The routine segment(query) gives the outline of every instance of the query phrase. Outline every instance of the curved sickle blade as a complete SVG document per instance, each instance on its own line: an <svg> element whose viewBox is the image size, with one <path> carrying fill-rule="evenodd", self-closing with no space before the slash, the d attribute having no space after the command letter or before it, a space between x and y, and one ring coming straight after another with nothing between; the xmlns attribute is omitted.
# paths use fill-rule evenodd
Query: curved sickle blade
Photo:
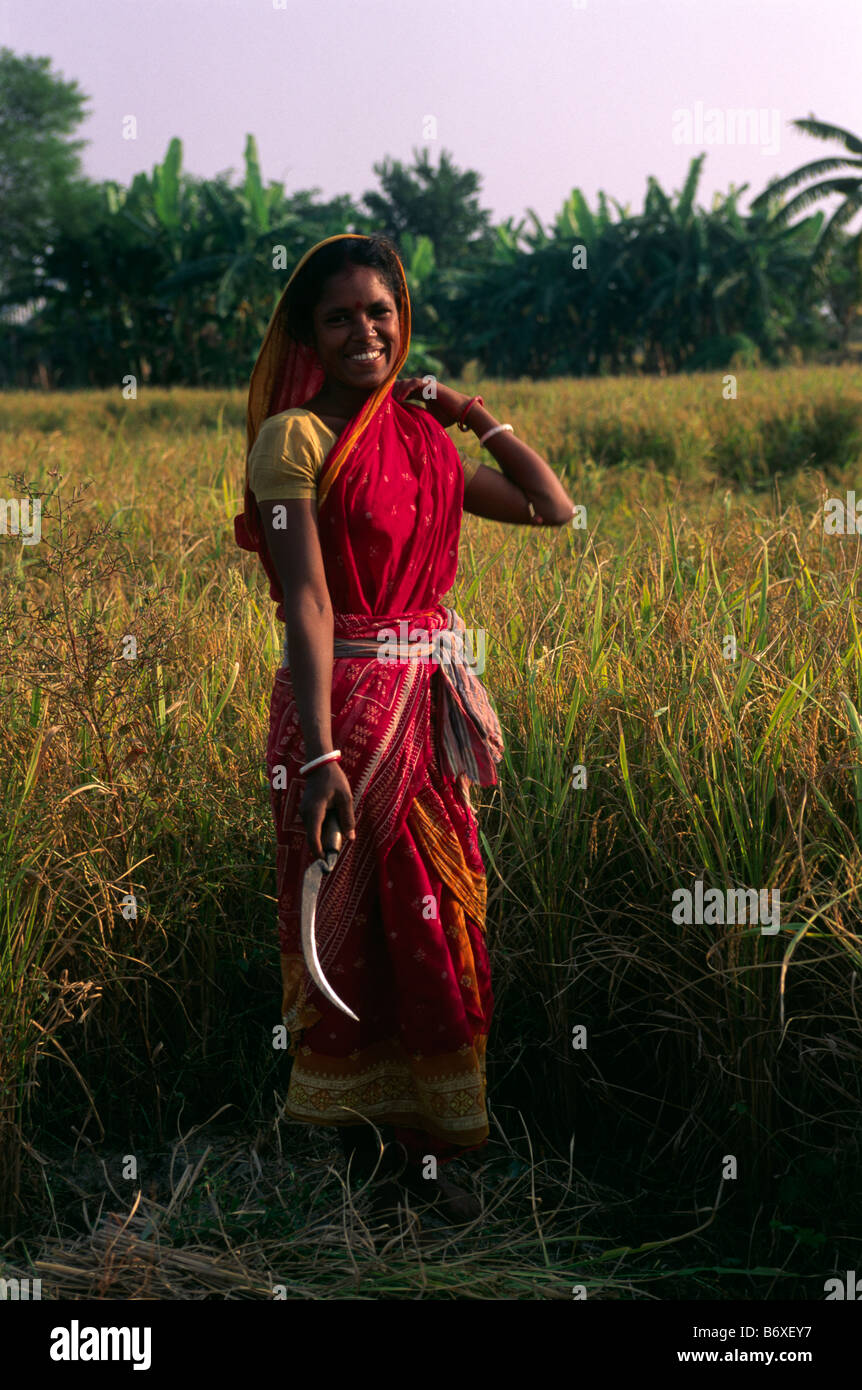
<svg viewBox="0 0 862 1390"><path fill-rule="evenodd" d="M323 875L331 871L335 864L342 840L337 820L330 811L324 822L322 840L326 856L317 860L306 870L303 882L301 908L301 933L303 954L308 971L315 984L329 1001L357 1023L359 1018L340 998L329 984L323 973L318 956L315 933L316 906Z"/></svg>

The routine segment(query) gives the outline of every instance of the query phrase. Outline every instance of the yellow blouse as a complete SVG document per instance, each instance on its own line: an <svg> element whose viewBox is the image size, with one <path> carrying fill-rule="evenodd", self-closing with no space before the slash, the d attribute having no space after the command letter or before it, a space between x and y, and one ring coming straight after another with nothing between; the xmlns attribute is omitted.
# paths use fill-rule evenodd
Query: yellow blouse
<svg viewBox="0 0 862 1390"><path fill-rule="evenodd" d="M257 501L314 498L322 465L336 438L335 434L312 412L299 406L266 418L249 455L249 484ZM479 466L480 460L462 459L466 488Z"/></svg>

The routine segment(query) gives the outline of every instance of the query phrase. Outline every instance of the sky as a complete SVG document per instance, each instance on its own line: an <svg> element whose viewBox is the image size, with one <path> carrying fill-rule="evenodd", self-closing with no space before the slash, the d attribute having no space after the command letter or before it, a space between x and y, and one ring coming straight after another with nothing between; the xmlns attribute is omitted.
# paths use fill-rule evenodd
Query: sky
<svg viewBox="0 0 862 1390"><path fill-rule="evenodd" d="M257 139L264 179L283 182L288 193L316 187L325 198L379 187L372 165L387 157L411 163L414 151L428 148L434 164L445 148L458 167L481 174L480 203L498 220L523 218L530 207L547 226L576 186L594 208L598 190L639 212L652 174L669 194L682 187L691 158L706 151L697 201L707 208L715 195L748 182L742 210L769 180L810 161L844 150L791 129L791 120L811 116L862 135L862 0L429 0L424 6L412 0L0 0L0 43L18 53L50 57L52 70L76 81L89 98L89 115L77 133L90 142L81 154L85 174L124 183L162 159L172 136L183 140L183 169L204 177L231 169L240 178L247 132ZM757 113L741 125L734 112Z"/></svg>

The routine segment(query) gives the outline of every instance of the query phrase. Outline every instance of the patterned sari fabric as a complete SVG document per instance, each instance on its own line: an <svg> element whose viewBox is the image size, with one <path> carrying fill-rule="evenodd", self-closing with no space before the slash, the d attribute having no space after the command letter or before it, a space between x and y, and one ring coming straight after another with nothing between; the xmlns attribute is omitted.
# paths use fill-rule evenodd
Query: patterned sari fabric
<svg viewBox="0 0 862 1390"><path fill-rule="evenodd" d="M286 1107L288 1115L321 1125L357 1124L362 1117L390 1124L414 1152L433 1150L441 1160L487 1139L485 1052L493 1002L485 938L486 883L468 781L494 785L502 747L498 724L475 676L449 670L427 655L379 659L381 634L425 632L433 639L464 623L439 601L455 581L464 489L461 461L445 430L425 411L402 405L391 396L392 377L345 428L327 458L318 488L318 530L334 618L335 648L331 703L333 740L353 794L357 838L345 842L332 873L323 876L316 917L320 964L334 988L359 1017L358 1024L333 1007L312 984L301 951L300 906L303 875L313 860L298 809L306 781L298 772L306 757L289 668L276 672L266 756L277 842L277 876L284 1019L290 1034L293 1062ZM265 561L256 509L247 492L245 517L237 521L237 538ZM280 377L269 386L272 412L294 402ZM305 363L300 373L306 400L317 389ZM282 598L270 561L273 598Z"/></svg>

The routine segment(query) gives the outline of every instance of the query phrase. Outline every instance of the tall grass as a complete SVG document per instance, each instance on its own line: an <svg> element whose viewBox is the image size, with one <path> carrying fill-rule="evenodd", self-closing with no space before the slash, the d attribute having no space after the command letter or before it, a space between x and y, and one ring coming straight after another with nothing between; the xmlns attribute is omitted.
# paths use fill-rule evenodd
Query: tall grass
<svg viewBox="0 0 862 1390"><path fill-rule="evenodd" d="M723 400L721 378L471 386L563 474L572 497L588 507L588 531L526 532L465 516L455 607L489 636L485 682L496 701L508 744L499 789L480 794L497 1012L490 1046L492 1103L517 1106L534 1116L550 1152L574 1139L586 1159L713 1196L723 1156L737 1155L753 1202L771 1181L804 1216L810 1183L823 1185L858 1142L862 1071L858 1012L862 663L856 608L857 538L823 535L823 500L853 487L861 452L862 372L799 369L741 376L739 400ZM255 560L234 548L231 524L242 486L244 400L241 393L176 392L126 402L106 394L0 397L0 469L7 495L46 494L40 546L3 540L5 642L0 664L4 709L2 848L4 932L0 965L0 1155L5 1223L20 1226L42 1190L41 1158L72 1131L80 1142L165 1143L176 1126L227 1103L237 1118L263 1114L285 1077L269 1043L278 1005L273 838L262 765L269 695L281 641ZM674 925L670 894L701 879L707 887L780 887L781 933L770 938L749 925ZM587 1027L586 1049L571 1046L576 1024ZM135 661L121 655L130 634L138 641ZM576 764L586 767L586 787L572 787ZM733 662L722 651L729 633L738 643Z"/></svg>

